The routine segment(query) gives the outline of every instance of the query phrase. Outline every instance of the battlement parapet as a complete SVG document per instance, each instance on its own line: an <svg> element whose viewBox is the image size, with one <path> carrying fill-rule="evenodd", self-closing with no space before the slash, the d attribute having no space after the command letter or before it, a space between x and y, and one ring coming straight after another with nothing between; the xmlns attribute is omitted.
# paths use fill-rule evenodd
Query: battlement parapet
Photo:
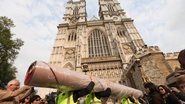
<svg viewBox="0 0 185 104"><path fill-rule="evenodd" d="M164 55L166 60L167 59L177 59L179 54L179 52L172 52L174 53L170 52L172 53L165 53Z"/></svg>
<svg viewBox="0 0 185 104"><path fill-rule="evenodd" d="M161 52L161 51L158 46L150 46L148 47L144 47L138 50L137 54L136 52L136 57L141 57L146 55L150 53L157 53Z"/></svg>
<svg viewBox="0 0 185 104"><path fill-rule="evenodd" d="M161 51L158 46L150 46L147 48L151 51L161 52L159 51Z"/></svg>

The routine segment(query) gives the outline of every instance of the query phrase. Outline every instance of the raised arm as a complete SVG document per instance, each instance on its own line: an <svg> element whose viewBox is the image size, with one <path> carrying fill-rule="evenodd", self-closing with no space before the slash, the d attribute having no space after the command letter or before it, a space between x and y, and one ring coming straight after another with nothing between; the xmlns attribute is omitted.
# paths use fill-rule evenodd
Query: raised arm
<svg viewBox="0 0 185 104"><path fill-rule="evenodd" d="M27 91L31 89L31 87L29 86L24 86L14 91L0 90L0 101L6 100L7 99L14 98L14 97L27 92Z"/></svg>
<svg viewBox="0 0 185 104"><path fill-rule="evenodd" d="M31 94L32 92L33 94L34 89L35 88L31 87L30 88L26 90L22 93L21 93L17 96L15 97L17 101L18 99L19 101L25 98Z"/></svg>

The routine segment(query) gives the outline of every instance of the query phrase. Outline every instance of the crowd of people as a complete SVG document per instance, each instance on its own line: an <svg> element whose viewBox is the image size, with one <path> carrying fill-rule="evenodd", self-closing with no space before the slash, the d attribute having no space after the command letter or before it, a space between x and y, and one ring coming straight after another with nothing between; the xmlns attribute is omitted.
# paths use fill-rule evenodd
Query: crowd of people
<svg viewBox="0 0 185 104"><path fill-rule="evenodd" d="M42 99L39 95L31 95L33 96L29 96L23 99L22 99L20 103L23 104L48 104L48 101L46 99ZM54 104L54 103L53 102L53 104Z"/></svg>
<svg viewBox="0 0 185 104"><path fill-rule="evenodd" d="M148 82L144 84L146 94L146 98L149 104L185 104L185 93L184 91L185 87L183 88L177 87L179 88L173 87L168 87L164 85L158 85L158 86L151 82Z"/></svg>
<svg viewBox="0 0 185 104"><path fill-rule="evenodd" d="M69 103L72 104L109 104L107 103L102 103L101 98L108 98L111 94L111 90L112 89L108 88L104 91L100 92L96 92L92 93L93 88L95 84L94 82L90 82L88 86L86 88L78 90L71 92L64 92L58 93L58 96L54 98L53 96L52 101L53 102L49 102L48 99L43 99L38 95L32 93L34 93L34 89L33 87L24 85L23 87L20 87L20 83L18 80L14 79L9 82L8 83L5 90L0 89L0 104L56 104L69 104L67 103L71 100L67 100L68 97L72 95L73 103ZM180 52L178 59L181 65L181 69L178 74L178 72L177 71L176 81L176 85L174 86L160 85L155 85L155 84L151 82L147 82L143 85L145 89L144 92L144 96L140 98L136 99L132 96L126 97L121 98L120 104L185 104L185 50L184 50ZM79 99L85 96L86 96L86 99L81 103ZM94 102L94 101L95 96L100 103L91 103Z"/></svg>
<svg viewBox="0 0 185 104"><path fill-rule="evenodd" d="M129 97L131 104L185 104L185 76L183 75L184 82L179 83L177 87L171 87L171 88L164 85L158 85L158 86L151 82L148 82L144 84L145 91L145 96L137 102L134 101L133 98ZM34 91L33 87L28 86L24 86L20 88L20 84L18 80L11 80L7 85L7 89L5 90L0 90L0 104L48 104L48 102L46 99L42 99L39 95L31 95ZM83 95L81 91L80 93ZM55 102L51 103L54 104L54 103ZM52 99L55 100L57 99ZM121 101L120 103L122 104ZM50 102L49 104L51 104ZM129 102L128 104L130 104ZM143 101L140 101L141 100Z"/></svg>
<svg viewBox="0 0 185 104"><path fill-rule="evenodd" d="M149 103L150 104L185 104L185 50L183 50L179 53L178 60L179 62L181 67L180 70L178 70L174 76L176 81L175 83L176 84L172 86L158 85L158 86L151 82L148 82L144 84L144 86L146 94L147 100Z"/></svg>
<svg viewBox="0 0 185 104"><path fill-rule="evenodd" d="M30 86L26 86L26 85L22 87L20 87L20 82L18 80L14 79L12 80L8 83L6 88L5 90L1 89L0 92L0 104L48 104L47 101L46 102L43 98L43 101L39 95L32 95L34 92L34 88Z"/></svg>

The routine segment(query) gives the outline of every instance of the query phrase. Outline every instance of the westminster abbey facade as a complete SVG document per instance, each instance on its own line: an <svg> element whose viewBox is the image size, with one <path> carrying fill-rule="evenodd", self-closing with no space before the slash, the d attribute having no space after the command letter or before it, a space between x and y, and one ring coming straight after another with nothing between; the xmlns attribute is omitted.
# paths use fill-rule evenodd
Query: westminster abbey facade
<svg viewBox="0 0 185 104"><path fill-rule="evenodd" d="M135 26L132 19L127 17L118 0L99 0L99 18L93 17L89 20L87 20L86 4L86 0L81 0L77 1L69 0L66 6L66 10L63 19L65 21L58 25L58 31L50 58L50 64L52 64L62 68L68 68L75 71L81 72L85 74L97 77L136 88L143 89L142 85L144 82L151 81L157 84L166 84L166 76L174 71L179 65L177 59L178 53L166 53L161 52L158 46L147 46L144 42L141 36Z"/></svg>

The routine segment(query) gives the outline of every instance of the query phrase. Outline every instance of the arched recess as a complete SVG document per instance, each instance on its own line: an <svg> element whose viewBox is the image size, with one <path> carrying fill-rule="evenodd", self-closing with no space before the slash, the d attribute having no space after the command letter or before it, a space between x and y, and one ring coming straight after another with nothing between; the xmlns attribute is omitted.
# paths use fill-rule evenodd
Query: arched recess
<svg viewBox="0 0 185 104"><path fill-rule="evenodd" d="M79 8L76 6L73 11L73 14L74 16L78 15L79 11Z"/></svg>
<svg viewBox="0 0 185 104"><path fill-rule="evenodd" d="M123 40L121 41L128 42L128 40L126 36L125 31L123 28L119 27L117 29L117 35Z"/></svg>
<svg viewBox="0 0 185 104"><path fill-rule="evenodd" d="M75 30L74 32L73 30L68 36L68 41L76 41L76 36L77 38L76 34Z"/></svg>
<svg viewBox="0 0 185 104"><path fill-rule="evenodd" d="M108 39L103 33L103 32L98 29L94 29L90 34L88 38L88 45L89 57L93 57L106 56L110 56L111 52L110 53L110 48L109 44Z"/></svg>
<svg viewBox="0 0 185 104"><path fill-rule="evenodd" d="M109 3L107 6L107 7L109 11L110 12L114 12L115 11L113 5Z"/></svg>
<svg viewBox="0 0 185 104"><path fill-rule="evenodd" d="M117 29L117 35L121 37L122 35L122 37L125 36L125 32L123 28L119 27Z"/></svg>
<svg viewBox="0 0 185 104"><path fill-rule="evenodd" d="M72 70L75 70L74 66L69 62L65 64L64 67L65 68Z"/></svg>

